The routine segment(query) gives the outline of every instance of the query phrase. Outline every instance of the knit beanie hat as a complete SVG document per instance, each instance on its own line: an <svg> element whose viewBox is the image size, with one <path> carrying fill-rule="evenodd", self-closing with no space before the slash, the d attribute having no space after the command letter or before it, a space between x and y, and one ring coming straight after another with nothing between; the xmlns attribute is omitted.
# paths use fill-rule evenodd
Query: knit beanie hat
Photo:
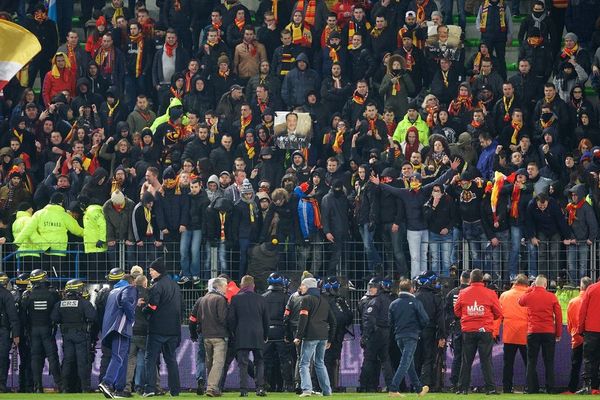
<svg viewBox="0 0 600 400"><path fill-rule="evenodd" d="M303 285L310 289L311 288L317 288L317 280L314 278L307 278L302 280L302 285Z"/></svg>
<svg viewBox="0 0 600 400"><path fill-rule="evenodd" d="M125 197L123 193L119 190L115 190L112 194L111 196L111 200L112 204L117 205L121 205L125 204Z"/></svg>
<svg viewBox="0 0 600 400"><path fill-rule="evenodd" d="M249 193L250 193L254 194L254 190L249 180L245 178L242 184L242 187L240 191L242 195Z"/></svg>

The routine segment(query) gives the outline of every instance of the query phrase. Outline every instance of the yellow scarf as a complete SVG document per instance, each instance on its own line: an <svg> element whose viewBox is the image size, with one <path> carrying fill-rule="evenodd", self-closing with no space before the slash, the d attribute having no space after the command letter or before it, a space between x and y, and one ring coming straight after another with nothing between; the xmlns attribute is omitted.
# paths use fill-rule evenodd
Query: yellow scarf
<svg viewBox="0 0 600 400"><path fill-rule="evenodd" d="M519 133L522 128L522 124L521 122L513 121L511 125L513 129L513 133L511 137L511 143L512 145L516 145L517 144L518 136Z"/></svg>
<svg viewBox="0 0 600 400"><path fill-rule="evenodd" d="M344 132L338 130L335 137L334 142L332 145L332 148L336 154L339 154L343 152L342 146L344 142Z"/></svg>
<svg viewBox="0 0 600 400"><path fill-rule="evenodd" d="M117 17L124 16L123 6L115 8L115 11L112 18L112 25L115 26L116 26L117 22L116 24Z"/></svg>
<svg viewBox="0 0 600 400"><path fill-rule="evenodd" d="M226 239L225 232L226 212L222 211L219 211L220 225L220 240L223 241Z"/></svg>
<svg viewBox="0 0 600 400"><path fill-rule="evenodd" d="M144 206L143 208L144 210L144 216L147 223L146 236L153 236L153 228L151 222L151 216L152 218L151 210Z"/></svg>
<svg viewBox="0 0 600 400"><path fill-rule="evenodd" d="M490 0L485 0L482 6L482 10L480 22L480 28L479 26L481 32L485 32L487 28L488 16L489 9L490 5ZM506 26L505 5L503 0L499 0L498 5L500 17L500 27L502 32L506 32Z"/></svg>
<svg viewBox="0 0 600 400"><path fill-rule="evenodd" d="M249 203L249 210L250 218L250 222L253 223L255 222L254 209L253 203Z"/></svg>
<svg viewBox="0 0 600 400"><path fill-rule="evenodd" d="M239 134L241 139L244 136L245 130L250 124L252 120L252 115L249 115L249 116L245 118L242 116L240 118L240 130Z"/></svg>
<svg viewBox="0 0 600 400"><path fill-rule="evenodd" d="M120 99L117 99L114 105L114 106L111 107L110 104L109 105L107 101L108 113L108 117L112 117L113 114L116 109L119 105L120 103Z"/></svg>
<svg viewBox="0 0 600 400"><path fill-rule="evenodd" d="M244 142L247 153L247 155L250 160L254 159L255 155L255 147L250 145L246 142Z"/></svg>
<svg viewBox="0 0 600 400"><path fill-rule="evenodd" d="M505 113L504 117L504 121L507 122L509 121L510 117L510 109L512 106L514 99L514 95L507 103L506 97L503 96L503 101Z"/></svg>

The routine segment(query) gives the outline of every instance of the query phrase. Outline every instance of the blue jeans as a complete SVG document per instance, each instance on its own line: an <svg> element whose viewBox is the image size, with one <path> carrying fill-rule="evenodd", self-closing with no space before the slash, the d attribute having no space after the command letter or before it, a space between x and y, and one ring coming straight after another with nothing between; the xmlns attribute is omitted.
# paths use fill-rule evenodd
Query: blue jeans
<svg viewBox="0 0 600 400"><path fill-rule="evenodd" d="M407 266L407 262L405 254L406 229L404 223L400 223L397 231L392 233L392 223L388 223L383 226L382 235L386 252L390 252L389 248L391 244L391 250L393 257L386 257L390 260L394 260L394 270L401 276L405 276L408 271Z"/></svg>
<svg viewBox="0 0 600 400"><path fill-rule="evenodd" d="M442 8L444 17L443 20L445 25L454 25L453 18L453 10L454 0L443 0ZM466 26L465 0L457 0L457 10L459 14L459 24L463 32L465 32ZM517 1L519 0L512 0Z"/></svg>
<svg viewBox="0 0 600 400"><path fill-rule="evenodd" d="M359 227L359 231L362 238L363 242L364 249L367 257L368 267L370 271L374 271L376 265L381 264L381 258L374 244L374 231L369 231L369 224L364 224Z"/></svg>
<svg viewBox="0 0 600 400"><path fill-rule="evenodd" d="M223 273L230 273L227 269L226 254L226 247L224 242L219 242L216 247L217 251L217 271ZM211 246L209 242L206 245L206 249L205 272L204 270L202 278L211 277L211 251L214 247ZM206 277L203 275L206 274Z"/></svg>
<svg viewBox="0 0 600 400"><path fill-rule="evenodd" d="M450 257L452 246L452 234L450 233L443 235L429 231L429 249L431 256L431 270L440 276L449 277L449 269L451 264Z"/></svg>
<svg viewBox="0 0 600 400"><path fill-rule="evenodd" d="M462 243L463 237L462 226L460 227L455 226L452 231L452 249L450 259L451 257L451 265L457 266L460 261L459 255L462 251Z"/></svg>
<svg viewBox="0 0 600 400"><path fill-rule="evenodd" d="M585 276L587 272L589 255L590 248L585 241L578 241L577 245L571 245L567 246L567 263L569 278L570 283L578 283L581 278Z"/></svg>
<svg viewBox="0 0 600 400"><path fill-rule="evenodd" d="M423 272L427 271L427 258L428 230L421 230L417 231L407 230L407 238L411 260L411 277L415 277Z"/></svg>
<svg viewBox="0 0 600 400"><path fill-rule="evenodd" d="M301 346L301 352L299 368L301 381L301 388L303 392L312 392L312 384L310 370L310 362L314 359L314 368L318 381L320 387L322 391L323 395L331 395L332 392L328 373L324 363L324 357L326 349L327 340L303 340Z"/></svg>
<svg viewBox="0 0 600 400"><path fill-rule="evenodd" d="M156 392L156 383L157 365L161 352L168 371L168 384L171 395L179 395L180 389L179 371L176 356L176 350L180 343L180 336L166 336L154 334L148 334L145 363L146 381L145 393L149 393Z"/></svg>
<svg viewBox="0 0 600 400"><path fill-rule="evenodd" d="M398 392L401 381L404 379L407 373L411 382L417 393L421 391L423 386L415 369L414 362L414 354L416 350L418 341L416 338L408 337L396 338L396 343L401 354L401 358L397 369L393 377L389 390L391 392Z"/></svg>
<svg viewBox="0 0 600 400"><path fill-rule="evenodd" d="M558 233L550 236L542 232L538 232L536 237L540 240L539 246L534 246L530 241L528 242L529 262L529 275L537 276L538 273L546 275L549 279L553 279L557 276L559 268L558 266L559 260L560 236Z"/></svg>
<svg viewBox="0 0 600 400"><path fill-rule="evenodd" d="M470 255L472 260L472 267L484 269L484 250L487 240L485 236L482 224L480 220L472 222L463 221L463 231L464 239L468 242Z"/></svg>
<svg viewBox="0 0 600 400"><path fill-rule="evenodd" d="M500 232L496 232L496 237L500 243L495 248L489 243L489 250L491 262L491 271L493 275L493 279L496 279L497 277L504 278L503 273L505 270L504 265L505 267L508 255L510 238L509 235L509 229Z"/></svg>
<svg viewBox="0 0 600 400"><path fill-rule="evenodd" d="M198 348L196 354L196 379L197 381L201 379L206 381L206 369L205 356L206 358L204 343L203 335L198 333Z"/></svg>
<svg viewBox="0 0 600 400"><path fill-rule="evenodd" d="M519 272L519 255L521 247L522 231L520 226L511 226L510 230L511 242L511 246L508 261L509 276L517 275Z"/></svg>
<svg viewBox="0 0 600 400"><path fill-rule="evenodd" d="M201 255L201 244L202 234L201 230L192 230L194 231L187 230L181 234L180 245L180 259L181 271L182 276L191 277L200 275ZM191 253L191 260L190 257L190 251Z"/></svg>

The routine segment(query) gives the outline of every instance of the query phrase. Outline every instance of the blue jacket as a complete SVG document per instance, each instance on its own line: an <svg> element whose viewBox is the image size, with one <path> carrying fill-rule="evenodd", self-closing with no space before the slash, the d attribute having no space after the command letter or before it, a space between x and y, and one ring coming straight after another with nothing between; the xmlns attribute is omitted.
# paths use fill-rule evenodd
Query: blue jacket
<svg viewBox="0 0 600 400"><path fill-rule="evenodd" d="M494 139L490 145L484 149L482 151L476 166L479 171L481 172L482 176L485 180L492 180L494 176L493 162L496 149L498 142Z"/></svg>
<svg viewBox="0 0 600 400"><path fill-rule="evenodd" d="M389 311L389 323L393 330L396 339L410 337L418 339L419 335L422 330L429 322L429 318L422 303L413 294L406 292L400 292L397 299L390 304Z"/></svg>
<svg viewBox="0 0 600 400"><path fill-rule="evenodd" d="M315 218L313 205L307 200L307 196L303 193L299 186L294 189L294 193L298 196L298 209L299 223L302 234L304 239L308 239L311 234L318 232L318 230L314 222Z"/></svg>
<svg viewBox="0 0 600 400"><path fill-rule="evenodd" d="M109 293L104 314L101 339L103 346L110 347L110 337L111 333L116 332L128 338L132 337L133 330L133 326L135 319L135 309L137 301L137 288L128 284L127 281L121 280L114 286L113 290Z"/></svg>

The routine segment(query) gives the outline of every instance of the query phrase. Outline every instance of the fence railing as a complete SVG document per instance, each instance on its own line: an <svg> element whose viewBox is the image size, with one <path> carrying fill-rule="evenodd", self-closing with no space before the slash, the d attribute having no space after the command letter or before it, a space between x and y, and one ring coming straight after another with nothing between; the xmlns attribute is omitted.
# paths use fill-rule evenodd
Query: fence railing
<svg viewBox="0 0 600 400"><path fill-rule="evenodd" d="M596 241L590 245L583 243L565 245L562 241L541 241L537 247L523 241L512 243L509 238L494 246L488 241L468 241L455 236L453 240L410 243L411 239L400 243L382 242L367 243L351 241L340 244L325 242L281 243L273 247L265 244L252 246L244 251L245 243L225 244L199 244L199 260L192 255L192 246L181 246L181 242L165 242L159 246L149 242L141 246L119 243L103 251L87 252L83 243L71 242L65 250L52 250L52 244L37 247L48 249L44 251L21 251L12 243L1 245L0 269L13 278L21 272L30 272L37 267L46 270L54 286L60 290L69 279L80 278L96 288L103 283L110 268L119 267L128 272L133 265L139 265L145 270L154 259L163 257L172 279L179 280L183 268L191 267L191 273L201 278L196 284L191 280L182 286L186 314L205 289L208 278L224 273L237 280L245 273L254 275L259 292L267 288L266 279L271 272L279 271L291 279L290 290L294 290L299 283L302 272L306 270L321 278L336 274L344 282L350 282L347 296L352 305L356 305L364 293L370 278L376 275L397 278L414 276L428 268L446 279L446 285L454 286L461 271L477 267L490 275L491 282L499 291L508 288L512 277L518 273L533 275L544 273L558 286L571 285L576 287L581 276L589 276L596 280L598 276L598 247ZM419 257L411 256L410 248L418 250Z"/></svg>

